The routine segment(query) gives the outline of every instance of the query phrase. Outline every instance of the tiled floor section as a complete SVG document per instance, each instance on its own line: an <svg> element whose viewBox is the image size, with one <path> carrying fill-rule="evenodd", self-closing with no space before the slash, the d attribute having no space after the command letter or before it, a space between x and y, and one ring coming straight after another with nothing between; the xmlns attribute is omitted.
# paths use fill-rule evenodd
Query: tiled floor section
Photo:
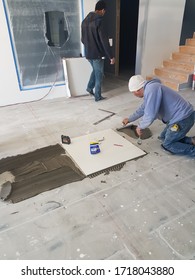
<svg viewBox="0 0 195 280"><path fill-rule="evenodd" d="M69 184L15 204L10 204L0 200L0 259L68 259L191 259L195 259L195 159L171 155L163 151L157 138L163 126L162 122L157 121L150 127L153 134L152 138L144 140L141 147L148 154L142 158L127 162L121 170L103 174L91 179L87 178L82 181ZM62 134L74 137L110 128L114 129L121 126L121 120L135 110L141 101L128 92L127 82L120 80L105 79L103 95L109 97L105 100L100 102L94 102L93 98L89 96L68 99L64 98L43 101L0 108L0 158L26 153L43 147L60 143ZM189 90L180 93L195 106L195 92ZM115 112L114 116L96 125L92 124L105 117L105 112L98 110L103 109ZM195 136L195 126L190 132ZM132 143L137 146L136 139L132 139Z"/></svg>

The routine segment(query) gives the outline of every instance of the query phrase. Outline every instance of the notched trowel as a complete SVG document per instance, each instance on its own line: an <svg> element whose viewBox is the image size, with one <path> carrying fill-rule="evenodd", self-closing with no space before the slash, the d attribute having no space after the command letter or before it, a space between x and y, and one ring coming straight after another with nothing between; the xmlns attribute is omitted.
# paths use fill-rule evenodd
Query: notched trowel
<svg viewBox="0 0 195 280"><path fill-rule="evenodd" d="M135 139L138 139L139 143L138 144L142 143L141 142L140 140L141 140L149 138L152 136L152 133L150 129L149 128L143 129L141 137L141 139L139 137L136 131L137 126L133 124L131 124L117 128L116 129L117 131L122 132L131 137Z"/></svg>

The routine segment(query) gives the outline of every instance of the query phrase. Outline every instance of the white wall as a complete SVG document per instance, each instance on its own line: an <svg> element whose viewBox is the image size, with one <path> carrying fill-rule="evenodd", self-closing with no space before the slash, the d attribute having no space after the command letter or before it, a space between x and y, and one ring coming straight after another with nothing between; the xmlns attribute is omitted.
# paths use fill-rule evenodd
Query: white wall
<svg viewBox="0 0 195 280"><path fill-rule="evenodd" d="M96 4L97 0L83 0L84 15L84 18L89 12L94 11L95 7L95 2Z"/></svg>
<svg viewBox="0 0 195 280"><path fill-rule="evenodd" d="M81 14L81 19L86 17L88 13L95 10L95 5L97 1L98 0L83 0L82 3L83 8L82 11L83 9L83 14ZM85 56L84 47L82 43L81 48L82 57L83 56Z"/></svg>
<svg viewBox="0 0 195 280"><path fill-rule="evenodd" d="M9 34L8 30L2 1L0 1L0 61L0 106L29 102L30 101L38 100L42 98L48 99L66 96L66 90L65 85L37 89L27 90L20 91L17 76L12 50L10 42ZM84 10L84 17L89 11L94 10L96 1L94 0L81 0L81 8L83 4Z"/></svg>
<svg viewBox="0 0 195 280"><path fill-rule="evenodd" d="M154 68L161 66L164 59L170 58L171 53L178 50L182 25L183 16L185 5L185 0L140 0L139 18L138 29L137 51L136 60L136 74L141 74L145 77L153 73Z"/></svg>

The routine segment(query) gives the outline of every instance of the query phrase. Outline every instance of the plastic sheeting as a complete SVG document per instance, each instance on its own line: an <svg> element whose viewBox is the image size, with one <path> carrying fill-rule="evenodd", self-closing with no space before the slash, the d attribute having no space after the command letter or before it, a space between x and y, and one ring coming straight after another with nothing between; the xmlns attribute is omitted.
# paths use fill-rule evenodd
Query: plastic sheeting
<svg viewBox="0 0 195 280"><path fill-rule="evenodd" d="M80 31L80 0L59 0L55 1L47 0L4 0L4 4L12 46L18 78L20 89L25 89L45 86L57 83L64 82L64 78L62 61L62 57L79 57L81 52ZM48 22L46 22L46 14L51 11L58 11L65 17L60 20L63 25L63 30L58 32L62 35L61 31L66 35L64 42L56 46L50 46L48 38ZM49 31L53 31L51 27Z"/></svg>

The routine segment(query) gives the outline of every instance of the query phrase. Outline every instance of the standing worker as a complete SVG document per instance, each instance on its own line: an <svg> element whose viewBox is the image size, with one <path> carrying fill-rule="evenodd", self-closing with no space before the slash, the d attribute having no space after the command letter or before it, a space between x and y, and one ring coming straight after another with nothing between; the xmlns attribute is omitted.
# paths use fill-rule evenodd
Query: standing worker
<svg viewBox="0 0 195 280"><path fill-rule="evenodd" d="M149 81L145 81L143 77L139 75L135 75L130 78L129 83L129 89L135 96L140 98L144 98L143 104L131 115L123 120L123 124L125 125L130 122L132 122L142 117L141 121L137 127L136 132L140 137L142 133L142 130L148 127L153 123L155 119L159 119L167 125L159 137L162 142L162 147L167 150L173 154L186 155L193 157L195 157L195 137L187 137L186 135L190 130L194 124L195 113L192 105L183 98L178 93L171 89L161 84L160 80L154 79Z"/></svg>
<svg viewBox="0 0 195 280"><path fill-rule="evenodd" d="M90 12L83 21L81 25L81 33L82 37L81 40L84 45L86 58L92 66L92 72L86 90L95 97L95 101L99 101L105 99L105 97L101 96L101 87L103 78L104 70L104 61L107 56L110 60L110 64L115 64L115 58L113 57L112 50L109 43L109 40L104 31L103 26L102 20L105 13L106 5L104 1L97 1L94 12ZM95 87L95 93L93 90Z"/></svg>

